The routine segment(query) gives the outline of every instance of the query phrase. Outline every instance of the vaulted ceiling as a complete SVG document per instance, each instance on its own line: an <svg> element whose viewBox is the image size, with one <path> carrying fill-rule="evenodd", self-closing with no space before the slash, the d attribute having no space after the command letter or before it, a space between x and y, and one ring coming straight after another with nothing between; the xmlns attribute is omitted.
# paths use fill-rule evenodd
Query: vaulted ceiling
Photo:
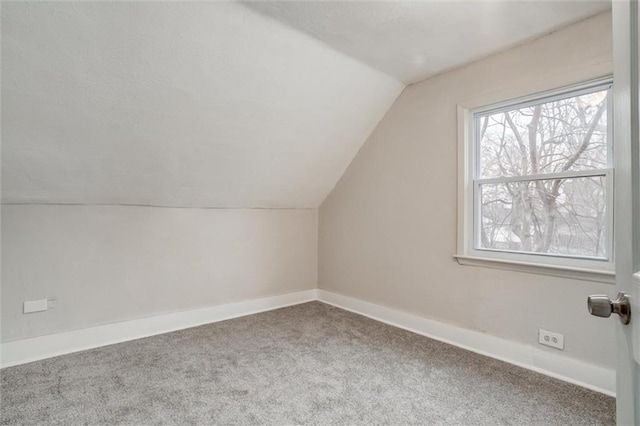
<svg viewBox="0 0 640 426"><path fill-rule="evenodd" d="M511 45L605 9L608 3L591 2L567 6L536 1L540 8L476 4L470 7L454 3L280 3L176 2L6 2L2 8L2 193L4 203L134 204L188 207L316 207L321 203L402 89L404 84Z"/></svg>
<svg viewBox="0 0 640 426"><path fill-rule="evenodd" d="M42 202L210 207L316 207L321 203L403 87L401 83L334 50L314 39L234 3L96 2L44 3L4 3L2 29L3 195L5 202Z"/></svg>

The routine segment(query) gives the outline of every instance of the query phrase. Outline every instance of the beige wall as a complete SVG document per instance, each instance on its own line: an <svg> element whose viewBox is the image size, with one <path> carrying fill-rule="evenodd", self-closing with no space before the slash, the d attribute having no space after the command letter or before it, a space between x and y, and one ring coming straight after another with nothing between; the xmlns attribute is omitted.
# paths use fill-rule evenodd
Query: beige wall
<svg viewBox="0 0 640 426"><path fill-rule="evenodd" d="M317 268L317 209L281 210L254 209L250 210L181 209L176 208L20 205L4 205L2 209L2 341L9 341L159 314L221 304L315 288ZM22 301L52 297L57 300L55 307L47 312L22 314Z"/></svg>
<svg viewBox="0 0 640 426"><path fill-rule="evenodd" d="M320 209L319 236L319 288L519 342L536 345L538 328L565 334L565 355L609 367L615 366L614 341L614 320L595 319L587 314L585 300L590 293L614 293L613 285L478 267L462 266L455 261L457 225L457 104L480 99L496 102L608 74L612 71L610 13L605 13L516 48L407 87L378 126ZM542 346L540 350L557 351Z"/></svg>

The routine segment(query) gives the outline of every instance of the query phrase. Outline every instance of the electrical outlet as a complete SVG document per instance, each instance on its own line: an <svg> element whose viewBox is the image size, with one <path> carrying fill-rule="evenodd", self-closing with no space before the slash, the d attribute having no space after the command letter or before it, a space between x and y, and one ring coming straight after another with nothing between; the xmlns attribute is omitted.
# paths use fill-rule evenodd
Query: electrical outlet
<svg viewBox="0 0 640 426"><path fill-rule="evenodd" d="M564 336L560 334L551 332L539 328L539 344L545 345L556 348L562 350L564 349Z"/></svg>

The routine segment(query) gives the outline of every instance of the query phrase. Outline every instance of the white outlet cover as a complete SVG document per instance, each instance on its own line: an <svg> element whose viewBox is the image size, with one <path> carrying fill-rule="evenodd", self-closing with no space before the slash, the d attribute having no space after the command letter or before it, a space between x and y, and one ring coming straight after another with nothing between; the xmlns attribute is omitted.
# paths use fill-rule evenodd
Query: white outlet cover
<svg viewBox="0 0 640 426"><path fill-rule="evenodd" d="M28 313L39 312L48 310L48 299L41 299L39 300L25 301L23 304L23 313Z"/></svg>
<svg viewBox="0 0 640 426"><path fill-rule="evenodd" d="M539 342L540 344L556 348L562 350L564 349L564 336L561 334L548 331L539 328Z"/></svg>

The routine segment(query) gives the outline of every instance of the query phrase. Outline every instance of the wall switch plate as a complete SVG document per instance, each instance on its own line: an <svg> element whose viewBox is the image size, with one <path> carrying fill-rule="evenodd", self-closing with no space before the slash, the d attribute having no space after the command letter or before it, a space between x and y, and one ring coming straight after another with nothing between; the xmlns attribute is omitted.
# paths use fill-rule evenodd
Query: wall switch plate
<svg viewBox="0 0 640 426"><path fill-rule="evenodd" d="M41 299L39 300L25 301L23 304L23 313L28 313L39 312L48 310L48 299Z"/></svg>
<svg viewBox="0 0 640 426"><path fill-rule="evenodd" d="M551 332L539 328L539 343L545 345L553 347L562 350L564 349L564 336L560 334Z"/></svg>

